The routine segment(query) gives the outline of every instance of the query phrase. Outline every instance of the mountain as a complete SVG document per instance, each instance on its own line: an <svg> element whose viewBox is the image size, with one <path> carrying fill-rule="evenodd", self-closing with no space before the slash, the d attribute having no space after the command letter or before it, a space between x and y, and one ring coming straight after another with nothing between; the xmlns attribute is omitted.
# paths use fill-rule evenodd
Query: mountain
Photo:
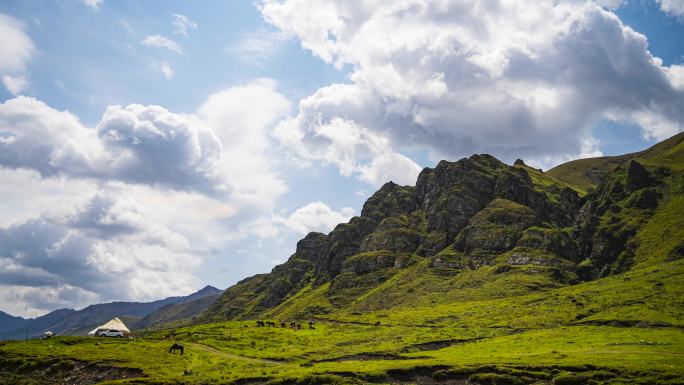
<svg viewBox="0 0 684 385"><path fill-rule="evenodd" d="M547 175L570 184L582 191L593 188L600 184L604 181L606 175L621 165L632 159L639 159L646 160L652 158L657 158L660 154L664 154L676 147L678 143L682 141L681 133L652 147L643 151L624 155L579 159L568 162L555 167L548 171Z"/></svg>
<svg viewBox="0 0 684 385"><path fill-rule="evenodd" d="M115 302L91 305L83 309L77 311L70 309L62 309L54 311L43 316L28 320L18 328L12 330L8 329L0 332L0 339L20 339L25 338L26 329L29 329L29 337L37 337L42 335L45 331L49 330L56 334L67 335L84 335L93 328L115 317L119 317L130 326L134 324L144 317L167 305L181 304L195 301L218 294L220 290L210 286L206 286L199 291L186 296L175 296L152 302Z"/></svg>
<svg viewBox="0 0 684 385"><path fill-rule="evenodd" d="M141 329L176 321L190 320L194 317L201 314L211 306L219 297L222 291L215 294L211 294L189 301L177 304L168 304L142 318L133 324L134 329Z"/></svg>
<svg viewBox="0 0 684 385"><path fill-rule="evenodd" d="M16 329L21 327L28 321L22 317L16 317L1 311L0 312L0 332L8 330Z"/></svg>
<svg viewBox="0 0 684 385"><path fill-rule="evenodd" d="M335 312L348 314L392 308L398 306L426 306L472 300L509 297L596 280L646 266L657 266L684 258L684 152L684 132L641 152L617 157L592 158L568 162L545 173L527 166L520 159L510 166L489 155L475 155L455 162L441 161L436 167L423 169L414 186L400 186L391 182L384 185L365 202L360 216L337 226L330 234L311 233L298 242L294 253L287 261L270 272L245 279L230 288L199 318L200 322L267 317L308 317Z"/></svg>
<svg viewBox="0 0 684 385"><path fill-rule="evenodd" d="M182 302L178 303L187 303L192 302L214 296L223 293L223 290L221 290L209 285L207 285L202 289L183 298Z"/></svg>
<svg viewBox="0 0 684 385"><path fill-rule="evenodd" d="M21 325L11 329L7 329L0 331L0 340L19 339L25 339L27 330L30 338L42 336L45 331L52 330L51 326L76 313L76 311L72 309L58 309L39 317L28 319L24 319L24 321Z"/></svg>

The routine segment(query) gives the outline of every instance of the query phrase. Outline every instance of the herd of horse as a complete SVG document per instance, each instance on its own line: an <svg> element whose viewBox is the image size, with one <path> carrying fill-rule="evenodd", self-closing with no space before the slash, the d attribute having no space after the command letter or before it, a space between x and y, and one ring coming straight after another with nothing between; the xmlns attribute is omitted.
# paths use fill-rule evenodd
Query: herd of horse
<svg viewBox="0 0 684 385"><path fill-rule="evenodd" d="M265 321L257 320L255 327L269 327L276 328L277 326L276 322L270 321ZM289 328L296 330L301 330L302 324L294 321L289 323ZM309 329L315 329L313 321L308 321ZM288 324L285 322L281 322L280 325L281 328L287 328ZM248 327L246 324L244 327Z"/></svg>

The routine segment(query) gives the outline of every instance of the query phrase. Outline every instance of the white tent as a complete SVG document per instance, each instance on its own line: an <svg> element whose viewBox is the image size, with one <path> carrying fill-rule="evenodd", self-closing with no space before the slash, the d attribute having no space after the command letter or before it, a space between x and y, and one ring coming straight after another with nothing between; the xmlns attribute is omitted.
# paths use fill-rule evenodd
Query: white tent
<svg viewBox="0 0 684 385"><path fill-rule="evenodd" d="M97 327L87 334L89 336L93 336L97 335L98 331L114 330L123 332L126 336L130 335L130 331L122 321L117 317L113 318L113 319L102 325Z"/></svg>

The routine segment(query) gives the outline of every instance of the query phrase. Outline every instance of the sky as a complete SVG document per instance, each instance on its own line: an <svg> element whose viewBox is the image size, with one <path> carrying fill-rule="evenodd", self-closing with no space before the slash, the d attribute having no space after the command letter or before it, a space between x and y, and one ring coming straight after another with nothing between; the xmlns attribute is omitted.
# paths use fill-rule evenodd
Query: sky
<svg viewBox="0 0 684 385"><path fill-rule="evenodd" d="M0 295L0 311L31 318L59 308L81 308L90 304L116 300L145 301L190 293L208 284L223 288L286 261L301 238L310 231L327 232L361 212L364 200L387 181L413 185L421 168L485 152L511 163L517 158L544 170L572 159L639 151L684 129L684 0L543 0L528 2L505 0L257 0L253 1L7 0L0 3Z"/></svg>

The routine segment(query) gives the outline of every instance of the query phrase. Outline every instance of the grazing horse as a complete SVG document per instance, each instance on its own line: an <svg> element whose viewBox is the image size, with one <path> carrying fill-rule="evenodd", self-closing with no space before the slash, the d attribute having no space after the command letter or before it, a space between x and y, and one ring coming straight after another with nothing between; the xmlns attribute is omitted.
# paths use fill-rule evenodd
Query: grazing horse
<svg viewBox="0 0 684 385"><path fill-rule="evenodd" d="M381 325L381 323L382 322L378 321L373 325L377 327Z"/></svg>
<svg viewBox="0 0 684 385"><path fill-rule="evenodd" d="M281 322L281 328L286 328L286 323L285 322Z"/></svg>
<svg viewBox="0 0 684 385"><path fill-rule="evenodd" d="M309 321L308 324L309 324L309 328L311 329L315 329L313 325L314 325L314 322L313 321Z"/></svg>
<svg viewBox="0 0 684 385"><path fill-rule="evenodd" d="M169 352L175 354L176 350L180 350L180 355L183 356L184 352L184 346L178 343L175 343L170 347Z"/></svg>
<svg viewBox="0 0 684 385"><path fill-rule="evenodd" d="M581 302L580 302L574 298L571 298L571 302L575 304L577 308L584 308L584 304Z"/></svg>

